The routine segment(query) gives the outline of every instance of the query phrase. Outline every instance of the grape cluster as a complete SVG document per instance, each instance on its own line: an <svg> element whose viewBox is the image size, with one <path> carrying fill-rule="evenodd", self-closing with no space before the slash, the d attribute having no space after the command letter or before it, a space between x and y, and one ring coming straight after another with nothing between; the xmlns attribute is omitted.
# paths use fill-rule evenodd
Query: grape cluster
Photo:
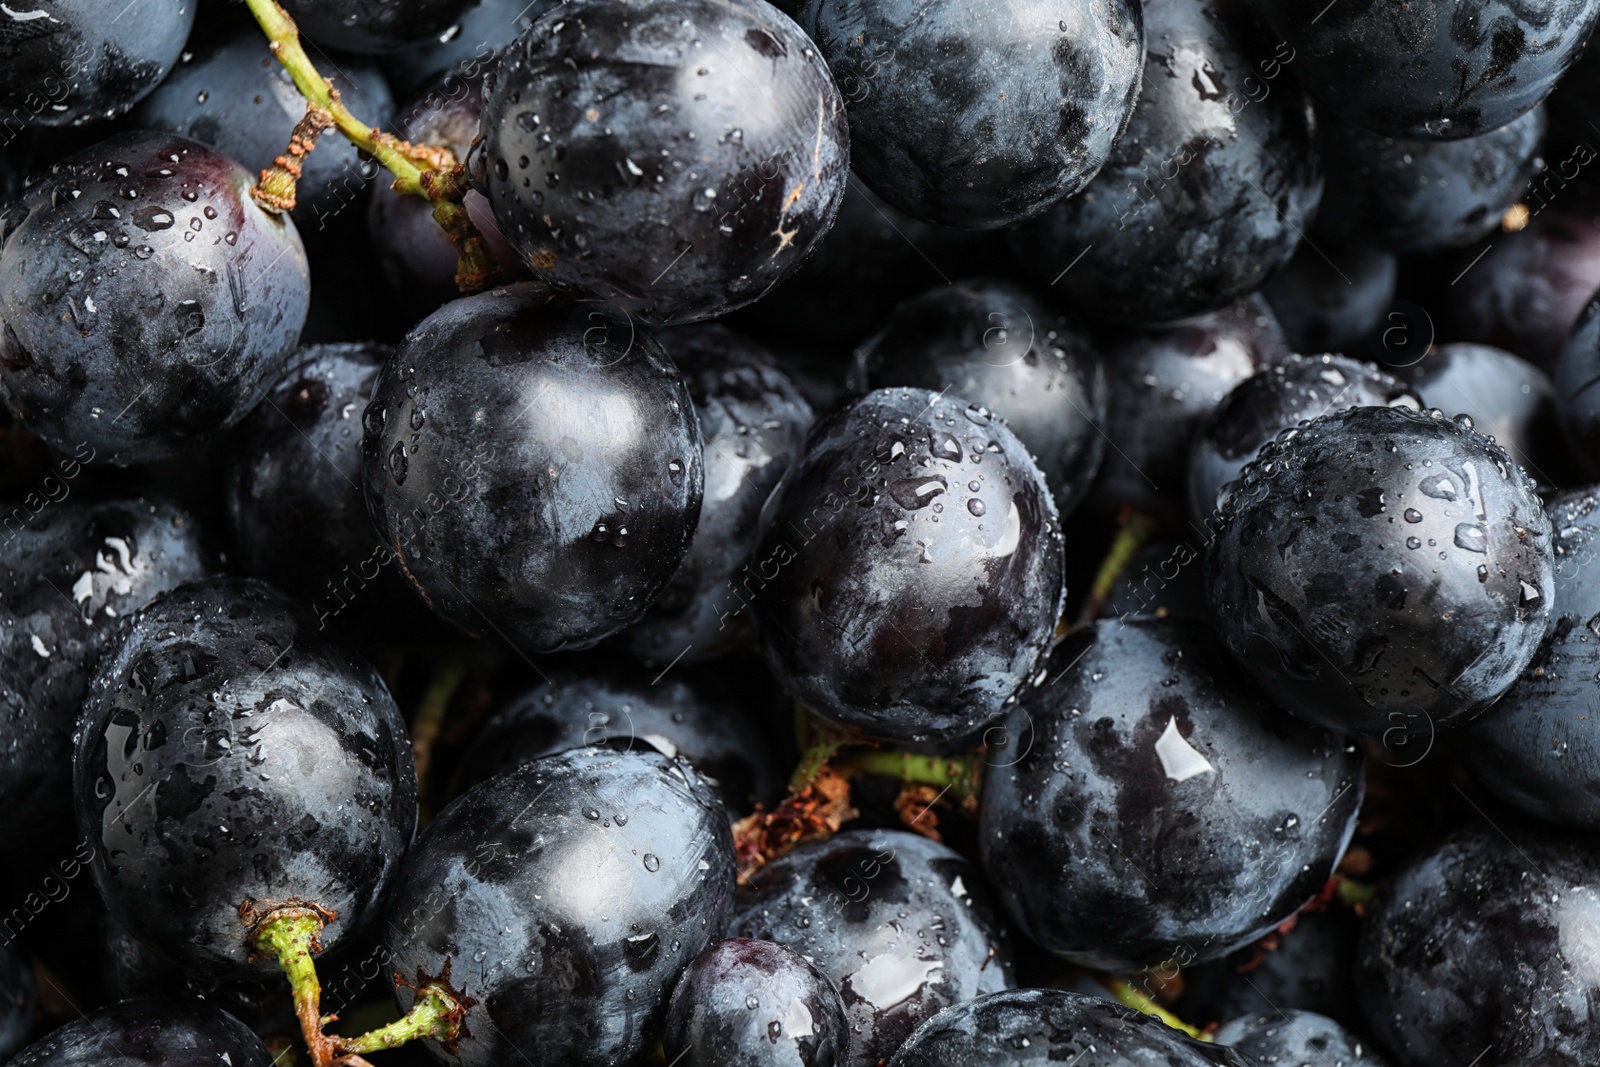
<svg viewBox="0 0 1600 1067"><path fill-rule="evenodd" d="M34 0L0 4L0 1062L15 1067L503 1067L1027 1067L1593 1067L1600 1062L1600 191L1600 60L1588 52L1600 0L1318 0Z"/></svg>

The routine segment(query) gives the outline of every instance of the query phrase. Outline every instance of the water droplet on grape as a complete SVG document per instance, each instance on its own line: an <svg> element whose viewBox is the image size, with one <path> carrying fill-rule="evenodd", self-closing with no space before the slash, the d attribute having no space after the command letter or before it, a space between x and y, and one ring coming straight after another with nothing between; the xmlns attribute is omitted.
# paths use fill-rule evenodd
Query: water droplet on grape
<svg viewBox="0 0 1600 1067"><path fill-rule="evenodd" d="M1487 551L1486 533L1482 525L1471 523L1461 523L1455 528L1454 541L1456 546L1472 552L1483 553Z"/></svg>

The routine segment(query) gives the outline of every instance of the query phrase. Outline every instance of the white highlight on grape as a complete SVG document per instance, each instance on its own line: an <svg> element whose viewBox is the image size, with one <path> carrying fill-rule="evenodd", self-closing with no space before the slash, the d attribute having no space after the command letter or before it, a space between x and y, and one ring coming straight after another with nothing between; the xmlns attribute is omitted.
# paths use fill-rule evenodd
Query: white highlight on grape
<svg viewBox="0 0 1600 1067"><path fill-rule="evenodd" d="M1203 773L1214 773L1215 769L1204 756L1190 745L1178 730L1175 717L1170 717L1168 726L1155 744L1155 749L1167 778L1180 783Z"/></svg>

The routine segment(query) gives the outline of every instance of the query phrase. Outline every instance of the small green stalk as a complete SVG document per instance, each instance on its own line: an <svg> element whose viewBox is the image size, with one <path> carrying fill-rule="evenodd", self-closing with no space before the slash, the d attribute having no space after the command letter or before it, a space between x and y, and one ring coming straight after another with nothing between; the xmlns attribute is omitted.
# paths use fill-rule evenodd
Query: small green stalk
<svg viewBox="0 0 1600 1067"><path fill-rule="evenodd" d="M437 667L419 706L412 730L413 753L419 782L426 782L431 768L432 751L442 730L450 703L467 675L467 664L461 656L452 655Z"/></svg>
<svg viewBox="0 0 1600 1067"><path fill-rule="evenodd" d="M297 25L276 0L245 0L246 5L268 38L271 51L289 73L301 95L314 107L327 111L333 123L348 140L372 156L396 177L396 189L403 193L422 194L421 175L426 169L443 169L444 161L437 149L419 149L362 123L345 106L331 83L319 73L302 46Z"/></svg>
<svg viewBox="0 0 1600 1067"><path fill-rule="evenodd" d="M1123 979L1111 979L1103 983L1119 1002L1144 1014L1155 1017L1170 1027L1200 1041L1211 1041L1212 1037L1204 1031L1185 1022L1155 1002L1152 998L1136 989L1132 984Z"/></svg>
<svg viewBox="0 0 1600 1067"><path fill-rule="evenodd" d="M1372 886L1354 880L1347 877L1340 877L1337 888L1337 895L1342 904L1355 909L1363 908L1371 904L1376 892Z"/></svg>
<svg viewBox="0 0 1600 1067"><path fill-rule="evenodd" d="M405 1016L387 1025L353 1038L335 1040L336 1056L363 1055L394 1048L407 1042L421 1038L430 1038L449 1047L463 1034L462 1020L466 1009L453 992L440 984L428 984L419 990L413 1006Z"/></svg>
<svg viewBox="0 0 1600 1067"><path fill-rule="evenodd" d="M363 123L347 108L332 83L321 75L304 51L296 23L276 0L243 0L268 39L270 50L283 66L308 104L307 118L297 127L288 151L263 173L254 198L267 210L278 213L293 207L301 160L314 148L319 134L329 126L337 128L348 141L374 158L395 177L395 191L424 197L432 205L434 218L447 234L458 255L457 285L465 292L478 292L491 286L499 267L463 203L469 186L463 166L449 149L423 144L413 144Z"/></svg>
<svg viewBox="0 0 1600 1067"><path fill-rule="evenodd" d="M321 987L312 956L321 949L319 935L332 915L317 908L287 905L274 908L254 923L248 936L249 948L263 957L276 960L291 985L295 1011L314 1067L328 1067L332 1062L332 1041L324 1035L320 1007ZM253 901L240 911L242 916L251 917Z"/></svg>
<svg viewBox="0 0 1600 1067"><path fill-rule="evenodd" d="M823 767L834 757L848 740L845 735L824 725L812 718L806 710L797 704L795 712L797 738L803 749L801 758L792 775L789 784L790 793L797 796L809 787Z"/></svg>
<svg viewBox="0 0 1600 1067"><path fill-rule="evenodd" d="M836 769L848 776L863 773L879 774L906 782L946 790L960 798L977 795L981 784L981 761L974 758L929 755L882 749L862 748L853 750L835 762Z"/></svg>

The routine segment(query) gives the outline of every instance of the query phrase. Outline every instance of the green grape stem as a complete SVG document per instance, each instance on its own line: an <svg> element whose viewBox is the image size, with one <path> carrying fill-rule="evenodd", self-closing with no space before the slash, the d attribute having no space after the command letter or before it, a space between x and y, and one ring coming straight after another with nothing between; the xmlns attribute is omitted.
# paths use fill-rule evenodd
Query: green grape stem
<svg viewBox="0 0 1600 1067"><path fill-rule="evenodd" d="M302 46L297 24L275 0L245 0L246 5L268 38L270 51L281 63L308 104L307 117L297 125L288 150L262 176L254 195L264 208L275 213L292 208L302 158L311 151L323 129L334 127L351 143L374 158L394 176L393 188L399 193L423 196L432 205L434 216L458 252L457 285L465 292L477 292L490 287L499 270L493 255L463 204L469 185L462 165L448 148L407 142L361 122L344 104L337 89L319 73Z"/></svg>

